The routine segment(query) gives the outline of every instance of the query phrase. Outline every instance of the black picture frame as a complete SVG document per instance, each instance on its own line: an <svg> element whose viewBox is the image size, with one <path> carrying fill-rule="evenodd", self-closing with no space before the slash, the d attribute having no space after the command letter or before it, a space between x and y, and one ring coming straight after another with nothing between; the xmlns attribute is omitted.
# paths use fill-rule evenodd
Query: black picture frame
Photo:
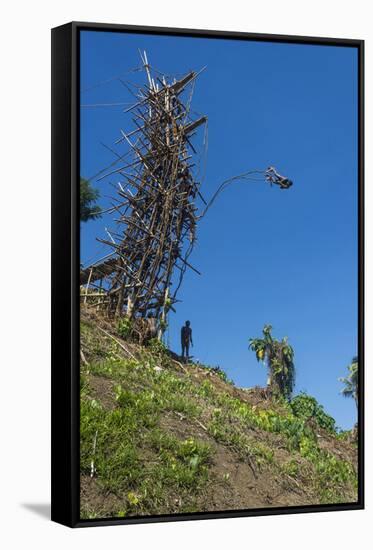
<svg viewBox="0 0 373 550"><path fill-rule="evenodd" d="M128 25L73 22L52 29L52 389L52 495L52 520L70 527L78 527L236 517L281 514L364 509L364 503L364 41L338 38L323 38L190 29L134 26ZM193 37L217 38L235 40L282 42L293 44L307 44L345 46L358 48L358 179L358 260L359 264L358 287L359 306L358 325L359 387L360 395L358 413L359 458L358 475L359 483L357 503L243 510L162 516L153 516L118 519L80 520L79 515L79 266L79 200L78 193L79 171L79 34L81 30L87 30Z"/></svg>

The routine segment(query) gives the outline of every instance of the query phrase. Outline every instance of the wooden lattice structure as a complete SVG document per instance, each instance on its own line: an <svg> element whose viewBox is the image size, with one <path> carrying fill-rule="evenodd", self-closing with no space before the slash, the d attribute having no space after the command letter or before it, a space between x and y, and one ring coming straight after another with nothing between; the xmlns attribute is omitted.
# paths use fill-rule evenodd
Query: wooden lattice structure
<svg viewBox="0 0 373 550"><path fill-rule="evenodd" d="M110 314L118 316L123 315L162 318L173 305L185 271L189 267L193 269L188 260L195 241L196 221L195 199L199 192L199 186L193 175L193 156L196 152L191 142L194 132L207 121L206 117L191 118L190 109L194 82L198 75L193 70L178 80L168 81L165 76L154 76L144 53L142 59L148 82L138 92L138 100L126 111L132 114L135 129L127 133L121 130L121 136L117 143L122 142L129 146L130 152L125 164L109 174L117 173L121 178L112 210L116 217L117 231L108 233L108 239L97 239L112 249L108 258L81 271L81 285L85 286L83 293L85 301L95 297L103 303ZM173 276L176 270L178 275L175 281Z"/></svg>

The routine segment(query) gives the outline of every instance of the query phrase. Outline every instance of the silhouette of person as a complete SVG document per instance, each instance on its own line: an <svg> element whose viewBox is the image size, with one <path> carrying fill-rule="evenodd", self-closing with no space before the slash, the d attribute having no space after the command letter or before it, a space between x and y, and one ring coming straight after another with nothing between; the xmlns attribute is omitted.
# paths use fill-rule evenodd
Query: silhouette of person
<svg viewBox="0 0 373 550"><path fill-rule="evenodd" d="M182 355L183 359L185 357L188 361L189 355L189 349L190 343L193 347L192 333L192 329L190 327L190 321L186 321L184 326L181 329L181 339Z"/></svg>

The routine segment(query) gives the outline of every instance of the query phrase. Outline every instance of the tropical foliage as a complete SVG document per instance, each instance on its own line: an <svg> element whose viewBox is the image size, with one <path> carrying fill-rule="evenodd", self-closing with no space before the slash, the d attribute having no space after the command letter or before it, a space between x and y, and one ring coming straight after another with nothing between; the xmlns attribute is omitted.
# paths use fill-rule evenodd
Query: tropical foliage
<svg viewBox="0 0 373 550"><path fill-rule="evenodd" d="M348 397L352 397L355 401L356 405L358 405L358 357L355 356L352 360L351 364L348 367L348 375L338 379L345 385L341 392L343 396Z"/></svg>
<svg viewBox="0 0 373 550"><path fill-rule="evenodd" d="M271 333L272 329L272 325L265 325L263 329L263 338L251 338L249 341L249 348L256 353L257 360L261 361L267 365L269 377L268 384L274 392L279 394L289 400L291 397L295 383L295 377L294 354L293 348L289 345L286 336L281 340L274 339Z"/></svg>
<svg viewBox="0 0 373 550"><path fill-rule="evenodd" d="M303 392L302 392L291 400L290 406L293 413L299 419L307 421L312 420L320 427L332 433L336 433L336 424L334 418L327 414L324 410L323 406L319 404L315 398Z"/></svg>
<svg viewBox="0 0 373 550"><path fill-rule="evenodd" d="M83 223L93 219L99 218L101 215L101 209L96 203L99 197L99 191L93 188L88 180L81 177L80 180L80 219Z"/></svg>

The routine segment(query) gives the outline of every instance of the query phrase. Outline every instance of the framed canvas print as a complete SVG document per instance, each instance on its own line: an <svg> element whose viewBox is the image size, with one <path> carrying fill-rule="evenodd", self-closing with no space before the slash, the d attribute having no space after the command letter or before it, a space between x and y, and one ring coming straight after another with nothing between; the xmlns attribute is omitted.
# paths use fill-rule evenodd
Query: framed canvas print
<svg viewBox="0 0 373 550"><path fill-rule="evenodd" d="M69 526L80 526L341 510L363 508L364 448L363 398L363 41L356 40L300 37L81 23L71 23L52 30L52 519Z"/></svg>

